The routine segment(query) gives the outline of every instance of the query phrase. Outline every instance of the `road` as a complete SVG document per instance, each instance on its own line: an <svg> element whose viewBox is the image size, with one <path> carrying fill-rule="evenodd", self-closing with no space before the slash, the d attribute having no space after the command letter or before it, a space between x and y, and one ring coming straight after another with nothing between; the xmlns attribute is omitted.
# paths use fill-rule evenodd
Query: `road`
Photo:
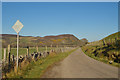
<svg viewBox="0 0 120 80"><path fill-rule="evenodd" d="M93 59L84 54L82 50L81 49L80 47L79 49L78 49L74 52L72 53L67 57L63 60L55 64L46 71L42 77L43 78L118 78L118 68L104 63Z"/></svg>

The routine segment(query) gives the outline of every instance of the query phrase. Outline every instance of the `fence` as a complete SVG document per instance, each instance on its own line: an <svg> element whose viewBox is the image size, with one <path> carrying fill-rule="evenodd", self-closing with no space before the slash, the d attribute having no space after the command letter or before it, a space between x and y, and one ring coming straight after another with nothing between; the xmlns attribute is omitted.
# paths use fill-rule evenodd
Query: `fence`
<svg viewBox="0 0 120 80"><path fill-rule="evenodd" d="M48 55L52 53L56 53L56 54L68 51L75 48L76 47L57 47L59 46L52 48L51 46L48 50L48 47L46 46L44 51L41 51L41 52L37 49L39 49L38 45L36 48L36 52L28 53L30 52L30 48L29 47L25 48L26 50L26 54L22 55L19 56L18 62L19 68L22 66L23 62L25 63L29 62L30 63L32 61L37 61L38 59L47 57ZM4 54L2 62L2 73L5 77L6 75L6 73L8 73L12 70L16 70L16 65L17 59L15 55L13 54L11 54L11 49L9 44L8 46L8 50L5 48L4 48L3 52L4 50ZM7 50L8 51L8 55L7 52Z"/></svg>

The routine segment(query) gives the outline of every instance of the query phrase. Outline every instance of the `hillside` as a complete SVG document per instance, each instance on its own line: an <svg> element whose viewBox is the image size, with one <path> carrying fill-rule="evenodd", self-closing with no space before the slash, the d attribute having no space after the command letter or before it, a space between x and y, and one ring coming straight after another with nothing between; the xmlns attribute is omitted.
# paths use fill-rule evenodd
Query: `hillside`
<svg viewBox="0 0 120 80"><path fill-rule="evenodd" d="M82 47L82 50L89 56L93 58L104 62L110 64L114 64L112 65L118 66L120 62L120 52L119 54L120 48L120 39L119 35L120 37L120 32L116 32L116 33L110 35L98 41L92 42ZM110 63L111 60L112 63Z"/></svg>
<svg viewBox="0 0 120 80"><path fill-rule="evenodd" d="M106 40L118 38L120 39L120 32L115 32L117 33L114 33L104 38Z"/></svg>
<svg viewBox="0 0 120 80"><path fill-rule="evenodd" d="M63 45L68 46L81 46L85 44L87 40L86 39L80 40L78 38L71 34L62 34L64 35L51 36L39 37L25 36L20 36L19 39L20 39L19 46L21 47L32 46L30 47L37 46L45 46L45 45L49 46L53 45L52 46L60 45L58 46L65 46ZM8 44L11 44L12 47L16 47L16 37L18 36L11 34L3 34L1 35L2 37L2 47L7 47Z"/></svg>

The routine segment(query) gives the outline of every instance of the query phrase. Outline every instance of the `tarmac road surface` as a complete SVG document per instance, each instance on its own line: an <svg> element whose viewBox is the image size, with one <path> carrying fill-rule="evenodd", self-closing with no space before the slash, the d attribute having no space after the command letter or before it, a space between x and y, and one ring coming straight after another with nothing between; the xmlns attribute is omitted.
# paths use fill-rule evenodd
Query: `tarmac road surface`
<svg viewBox="0 0 120 80"><path fill-rule="evenodd" d="M63 60L55 64L46 71L42 77L43 78L118 78L118 68L104 63L93 59L84 54L81 48L78 49L72 53L67 57Z"/></svg>

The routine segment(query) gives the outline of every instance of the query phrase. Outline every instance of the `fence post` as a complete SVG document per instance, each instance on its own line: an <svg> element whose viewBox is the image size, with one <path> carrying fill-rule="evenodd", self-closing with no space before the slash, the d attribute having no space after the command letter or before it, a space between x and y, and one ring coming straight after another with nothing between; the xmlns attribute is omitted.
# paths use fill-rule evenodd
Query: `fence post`
<svg viewBox="0 0 120 80"><path fill-rule="evenodd" d="M47 45L46 47L46 54L47 52Z"/></svg>
<svg viewBox="0 0 120 80"><path fill-rule="evenodd" d="M103 40L103 46L105 46L105 40Z"/></svg>
<svg viewBox="0 0 120 80"><path fill-rule="evenodd" d="M58 52L58 45L56 45L56 52Z"/></svg>
<svg viewBox="0 0 120 80"><path fill-rule="evenodd" d="M51 45L51 51L52 49L52 43Z"/></svg>
<svg viewBox="0 0 120 80"><path fill-rule="evenodd" d="M38 45L36 48L36 49L38 53Z"/></svg>
<svg viewBox="0 0 120 80"><path fill-rule="evenodd" d="M11 58L10 53L9 51L8 58L8 70L10 70L10 60Z"/></svg>
<svg viewBox="0 0 120 80"><path fill-rule="evenodd" d="M63 49L64 51L65 53L65 44Z"/></svg>
<svg viewBox="0 0 120 80"><path fill-rule="evenodd" d="M109 44L111 44L111 39L109 39Z"/></svg>
<svg viewBox="0 0 120 80"><path fill-rule="evenodd" d="M10 50L11 52L10 43L8 46L8 66L10 69Z"/></svg>
<svg viewBox="0 0 120 80"><path fill-rule="evenodd" d="M6 48L4 48L4 64L6 61Z"/></svg>
<svg viewBox="0 0 120 80"><path fill-rule="evenodd" d="M14 55L13 53L12 58L13 63L15 63Z"/></svg>
<svg viewBox="0 0 120 80"><path fill-rule="evenodd" d="M29 56L29 47L27 45L27 56Z"/></svg>
<svg viewBox="0 0 120 80"><path fill-rule="evenodd" d="M115 38L115 44L118 48L119 46L119 44L116 37Z"/></svg>
<svg viewBox="0 0 120 80"><path fill-rule="evenodd" d="M11 50L10 45L9 43L8 48L8 60L9 58L9 54Z"/></svg>
<svg viewBox="0 0 120 80"><path fill-rule="evenodd" d="M14 53L12 56L12 64L13 62L12 67L14 71L15 60L14 57Z"/></svg>

